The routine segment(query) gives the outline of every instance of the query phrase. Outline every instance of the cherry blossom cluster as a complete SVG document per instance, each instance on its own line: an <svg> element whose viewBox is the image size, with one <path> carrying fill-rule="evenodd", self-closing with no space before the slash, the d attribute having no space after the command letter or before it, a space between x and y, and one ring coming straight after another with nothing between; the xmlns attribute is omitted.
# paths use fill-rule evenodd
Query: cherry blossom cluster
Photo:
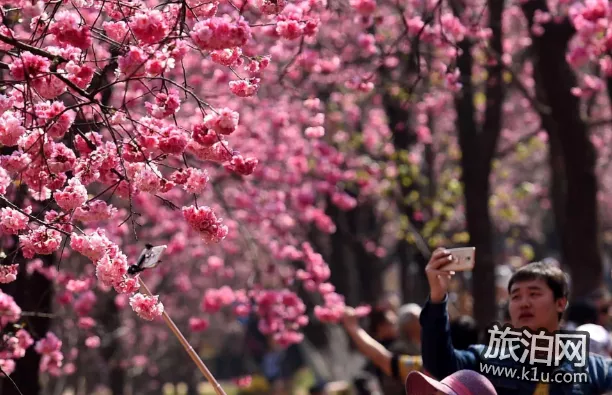
<svg viewBox="0 0 612 395"><path fill-rule="evenodd" d="M12 326L18 322L21 316L22 312L21 308L17 305L12 297L0 291L0 328L3 332L2 339L4 345L0 353L0 367L5 374L11 374L15 368L15 359L23 358L25 354L26 349L32 345L34 341L26 329L13 329ZM37 352L41 353L38 349Z"/></svg>
<svg viewBox="0 0 612 395"><path fill-rule="evenodd" d="M96 324L92 317L98 291L116 290L118 305L128 305L147 322L160 316L165 309L158 296L151 297L138 293L138 279L127 272L137 253L129 244L127 226L137 227L135 218L144 211L153 223L163 204L181 208L186 227L181 227L179 235L193 236L205 245L220 243L233 231L218 214L221 208L214 204L200 205L197 199L210 199L211 176L217 183L230 175L251 176L260 168L255 149L229 139L245 134L239 101L253 98L260 91L273 59L268 49L277 41L315 38L320 21L318 15L326 4L314 1L291 4L265 1L241 4L239 13L234 4L192 1L155 5L139 1L124 3L118 1L65 3L52 8L18 1L3 6L3 14L22 9L19 19L5 18L0 30L0 46L5 88L0 95L0 142L5 148L0 158L0 192L3 202L0 224L4 248L16 248L27 262L27 273L39 272L60 287L56 297L59 306L69 306L78 318L78 328L87 332L86 347L97 348L101 339L93 334ZM50 331L35 347L43 356L42 371L59 374L64 360L59 353L62 343ZM0 283L17 281L19 264L1 266ZM47 267L36 255L62 255L63 268ZM70 263L79 261L79 254L92 264L71 274ZM204 75L226 86L215 88L192 79ZM227 291L221 291L219 299L206 292L204 301L227 303ZM309 216L332 228L320 209ZM222 96L226 90L234 101L214 100L213 90ZM246 299L234 309L239 316L249 309ZM147 195L159 204L147 213ZM193 329L203 330L206 320L193 321ZM181 243L177 238L168 251L181 251ZM218 76L231 72L237 79ZM66 244L78 255L63 249Z"/></svg>
<svg viewBox="0 0 612 395"><path fill-rule="evenodd" d="M62 341L58 339L56 335L51 332L48 332L45 337L36 342L35 347L36 352L42 355L40 367L41 371L48 372L53 375L57 375L61 374L61 366L62 368L64 356L61 351Z"/></svg>
<svg viewBox="0 0 612 395"><path fill-rule="evenodd" d="M555 19L559 20L566 13L577 33L570 46L567 55L569 64L579 69L591 62L597 63L601 69L602 77L612 77L612 29L610 29L609 22L612 11L607 3L602 1L575 2L568 10L557 15L553 12L538 12L537 16L538 26L542 26L541 35L547 23L552 23ZM589 73L582 76L580 84L573 89L575 96L589 98L603 91L605 87L605 83L600 76Z"/></svg>

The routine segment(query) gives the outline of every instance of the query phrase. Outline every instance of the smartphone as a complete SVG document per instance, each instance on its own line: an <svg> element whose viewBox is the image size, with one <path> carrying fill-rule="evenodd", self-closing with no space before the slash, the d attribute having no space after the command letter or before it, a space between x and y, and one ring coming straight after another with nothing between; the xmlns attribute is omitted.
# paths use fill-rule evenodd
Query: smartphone
<svg viewBox="0 0 612 395"><path fill-rule="evenodd" d="M475 247L465 247L459 248L448 249L452 257L452 261L440 268L440 270L449 271L470 271L474 268L475 260Z"/></svg>

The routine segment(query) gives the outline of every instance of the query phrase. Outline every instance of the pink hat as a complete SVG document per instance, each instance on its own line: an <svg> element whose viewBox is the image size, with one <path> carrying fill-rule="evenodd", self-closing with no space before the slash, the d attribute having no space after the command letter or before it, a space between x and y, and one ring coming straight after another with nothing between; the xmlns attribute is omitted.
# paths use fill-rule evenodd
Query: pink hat
<svg viewBox="0 0 612 395"><path fill-rule="evenodd" d="M446 395L498 395L492 383L486 377L475 371L471 370L461 370L454 373L440 381L436 380L416 371L411 372L407 377L406 382L406 393L409 395L434 395L438 391Z"/></svg>

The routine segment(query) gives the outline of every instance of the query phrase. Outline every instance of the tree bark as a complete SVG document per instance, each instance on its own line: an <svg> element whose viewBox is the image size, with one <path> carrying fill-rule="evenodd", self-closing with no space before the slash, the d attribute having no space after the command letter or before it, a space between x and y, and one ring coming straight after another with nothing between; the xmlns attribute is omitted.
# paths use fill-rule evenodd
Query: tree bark
<svg viewBox="0 0 612 395"><path fill-rule="evenodd" d="M534 70L538 86L544 93L551 111L548 123L555 123L547 131L553 138L557 138L564 161L564 171L566 178L566 195L563 210L563 219L557 221L563 224L562 233L562 262L569 266L572 280L572 296L577 297L585 296L601 285L603 272L598 227L597 180L595 172L596 154L593 144L590 140L587 126L581 117L580 108L580 99L571 93L571 88L577 85L576 77L565 57L569 41L575 32L569 20L565 20L559 23L549 23L543 26L545 30L541 36L532 36ZM547 2L543 0L533 0L522 4L522 8L531 28L536 10L548 12Z"/></svg>
<svg viewBox="0 0 612 395"><path fill-rule="evenodd" d="M355 264L356 258L356 248L353 248L352 243L347 244L348 239L355 235L350 230L348 223L348 213L341 210L328 200L327 213L336 225L337 229L334 234L329 235L331 247L328 263L329 263L331 272L330 281L334 286L339 294L344 295L346 304L354 306L361 300L361 292L359 280L359 274ZM346 232L350 234L343 234Z"/></svg>
<svg viewBox="0 0 612 395"><path fill-rule="evenodd" d="M366 250L363 238L368 236L374 233L378 225L376 216L372 205L368 203L363 203L347 213L348 217L348 222L350 229L356 230L356 237L353 243L353 250L356 257L355 263L357 268L357 274L361 292L360 293L358 303L364 303L373 304L378 302L383 293L383 287L382 276L384 272L384 267L380 259L373 253Z"/></svg>
<svg viewBox="0 0 612 395"><path fill-rule="evenodd" d="M467 229L470 236L470 244L476 248L476 263L473 274L474 315L479 327L483 328L497 318L497 308L495 286L495 264L493 254L493 228L489 211L490 179L491 167L501 129L502 111L502 104L504 93L502 82L502 65L495 61L488 66L488 75L485 95L487 100L484 122L480 131L475 119L475 109L473 97L472 75L473 59L471 53L471 44L467 39L459 45L462 51L457 63L461 76L462 90L455 100L460 145L462 152L461 161L464 190ZM496 54L502 54L502 16L504 1L488 0L489 26L492 31L489 48Z"/></svg>
<svg viewBox="0 0 612 395"><path fill-rule="evenodd" d="M12 236L12 244L9 248L3 244L9 241L10 236L6 236L0 241L7 256L0 264L10 264L19 263L19 269L16 281L6 284L2 284L0 288L3 292L11 296L24 312L51 314L52 310L53 290L52 282L37 271L29 275L26 270L26 260L21 253L17 236ZM28 394L37 395L41 389L39 367L41 356L30 347L23 358L16 360L15 370L10 376L13 382L5 378L0 379L0 395ZM51 317L38 315L22 317L20 322L25 323L25 327L31 335L35 341L45 336L51 325ZM27 191L24 186L20 186L15 192L13 203L19 207L23 206ZM45 267L49 267L55 263L55 254L39 256ZM12 149L5 147L1 153L5 154Z"/></svg>
<svg viewBox="0 0 612 395"><path fill-rule="evenodd" d="M567 189L563 154L560 142L556 132L549 134L549 164L551 171L551 186L550 195L553 212L555 227L557 228L555 241L559 240L558 245L562 248L566 241L562 239L568 236L568 232L566 232L565 216L566 206L566 191Z"/></svg>
<svg viewBox="0 0 612 395"><path fill-rule="evenodd" d="M105 366L107 370L107 378L110 389L113 395L122 395L125 390L125 372L120 365L122 347L118 337L115 333L121 326L119 311L112 296L105 295L106 298L99 322L104 326L104 333L108 335L110 339L101 349L101 355L105 362Z"/></svg>
<svg viewBox="0 0 612 395"><path fill-rule="evenodd" d="M416 287L415 284L428 284L424 269L430 256L425 256L414 246L404 239L400 239L397 248L400 261L400 287L402 294L402 300L405 304L410 301L421 301L425 299L428 293L428 288L420 286ZM383 95L383 104L388 120L389 127L392 132L394 148L398 152L410 150L417 142L417 135L409 126L411 115L409 111L401 106L401 101L386 91ZM413 206L403 202L403 198L409 195L416 187L416 183L407 186L402 183L402 175L400 174L397 181L401 191L400 198L397 203L401 213L411 221L416 231L420 232L425 224L421 221L416 221L414 217L415 211ZM410 269L416 264L416 272ZM406 69L410 69L407 64Z"/></svg>
<svg viewBox="0 0 612 395"><path fill-rule="evenodd" d="M484 327L496 318L495 276L492 243L492 226L488 206L490 187L489 179L490 169L490 162L486 163L483 159L483 153L480 149L476 123L474 117L473 94L470 81L473 62L469 43L464 43L460 46L463 53L459 58L458 65L461 72L461 78L463 85L462 97L458 97L455 103L458 116L459 143L462 151L461 161L464 190L467 230L470 236L470 245L476 247L476 262L473 274L473 281L474 315L479 327Z"/></svg>
<svg viewBox="0 0 612 395"><path fill-rule="evenodd" d="M25 263L21 263L16 281L6 284L1 287L4 292L12 296L23 311L50 314L52 305L53 290L51 281L36 271L31 275L27 275ZM4 377L0 382L0 395L17 395L21 392L22 394L35 395L39 394L41 390L39 368L41 356L30 347L23 358L16 360L15 370L10 376L14 383ZM29 316L24 319L26 328L36 341L45 336L51 325L51 319L47 317ZM53 264L54 255L40 256L46 268ZM20 253L17 262L24 262Z"/></svg>

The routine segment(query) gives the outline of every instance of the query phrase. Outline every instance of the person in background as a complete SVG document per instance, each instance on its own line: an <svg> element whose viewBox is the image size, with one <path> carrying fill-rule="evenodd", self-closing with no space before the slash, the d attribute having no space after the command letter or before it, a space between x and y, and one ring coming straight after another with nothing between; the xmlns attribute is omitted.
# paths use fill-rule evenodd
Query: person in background
<svg viewBox="0 0 612 395"><path fill-rule="evenodd" d="M610 306L612 303L612 298L609 292L606 288L601 287L593 291L592 294L587 297L590 300L595 304L598 314L597 320L595 323L602 326L607 329L610 329L610 316L609 314Z"/></svg>
<svg viewBox="0 0 612 395"><path fill-rule="evenodd" d="M605 328L600 325L589 323L580 326L576 328L576 331L581 332L587 332L589 337L589 352L598 354L609 358L612 354L612 339L609 332Z"/></svg>
<svg viewBox="0 0 612 395"><path fill-rule="evenodd" d="M387 375L402 380L413 370L418 370L422 369L422 360L419 353L403 352L398 348L389 350L370 336L358 326L357 320L351 315L355 312L350 308L346 309L344 323L349 335L357 345L358 349ZM451 333L452 343L455 348L460 350L467 349L469 346L478 342L478 331L475 320L469 316L462 316L451 323ZM418 313L420 316L420 306L409 304L410 308L406 307L404 311L410 311L414 314ZM420 336L421 331L419 323L418 332Z"/></svg>
<svg viewBox="0 0 612 395"><path fill-rule="evenodd" d="M371 336L360 326L354 309L350 307L346 307L344 312L343 323L346 331L356 345L359 351L386 375L403 383L406 377L411 371L422 369L422 360L420 356L410 356L392 352Z"/></svg>
<svg viewBox="0 0 612 395"><path fill-rule="evenodd" d="M378 341L385 346L391 345L397 338L398 334L397 326L398 316L389 308L378 307L372 311L368 317L369 319L369 328L368 332Z"/></svg>
<svg viewBox="0 0 612 395"><path fill-rule="evenodd" d="M587 324L595 324L598 322L599 314L596 304L590 299L583 298L569 304L566 314L566 321L563 326L565 330L573 330L578 327Z"/></svg>
<svg viewBox="0 0 612 395"><path fill-rule="evenodd" d="M398 311L398 320L399 324L397 340L391 345L390 349L392 352L409 355L420 355L421 328L420 326L419 319L421 308L418 304L410 303L400 307Z"/></svg>
<svg viewBox="0 0 612 395"><path fill-rule="evenodd" d="M411 395L498 395L491 382L484 376L472 370L460 370L447 377L440 381L434 379L426 376L419 372L413 372L408 375L406 382L406 394Z"/></svg>
<svg viewBox="0 0 612 395"><path fill-rule="evenodd" d="M398 318L394 310L391 306L385 304L373 310L370 314L370 328L369 332L374 339L387 349L391 349L398 339ZM388 375L373 361L369 361L366 370L374 373L380 384L381 390L384 394L388 394L396 393L403 390L403 382L394 377Z"/></svg>

